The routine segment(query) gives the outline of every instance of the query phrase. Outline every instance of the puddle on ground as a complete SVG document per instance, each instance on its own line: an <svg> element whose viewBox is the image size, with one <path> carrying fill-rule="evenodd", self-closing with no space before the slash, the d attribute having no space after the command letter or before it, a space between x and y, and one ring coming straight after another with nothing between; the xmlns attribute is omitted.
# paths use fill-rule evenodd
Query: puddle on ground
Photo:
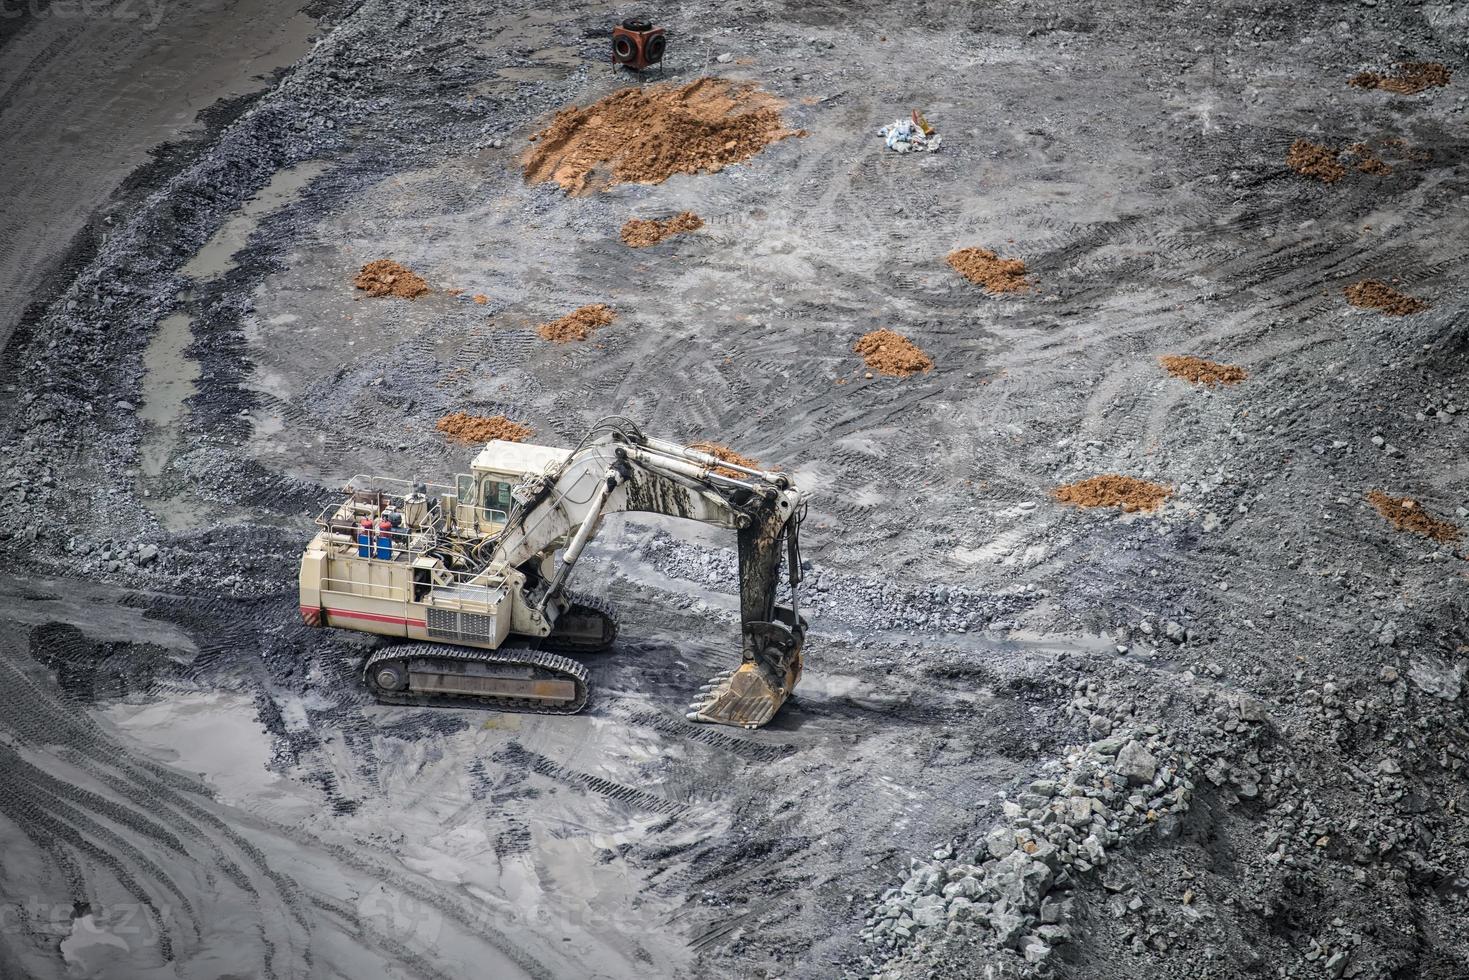
<svg viewBox="0 0 1469 980"><path fill-rule="evenodd" d="M183 274L201 280L214 278L234 268L233 256L243 248L261 221L270 214L293 203L307 184L325 171L327 164L321 161L307 161L295 166L278 171L267 185L259 191L219 228L182 269Z"/></svg>
<svg viewBox="0 0 1469 980"><path fill-rule="evenodd" d="M142 385L142 404L136 414L146 425L141 454L142 472L146 478L160 477L177 440L179 424L184 413L186 400L196 393L201 371L197 362L183 354L192 340L191 317L182 313L174 313L160 321L144 354L145 373Z"/></svg>
<svg viewBox="0 0 1469 980"><path fill-rule="evenodd" d="M71 933L59 943L59 950L71 976L99 976L108 965L125 962L131 950L128 943L96 920L91 913L73 919Z"/></svg>

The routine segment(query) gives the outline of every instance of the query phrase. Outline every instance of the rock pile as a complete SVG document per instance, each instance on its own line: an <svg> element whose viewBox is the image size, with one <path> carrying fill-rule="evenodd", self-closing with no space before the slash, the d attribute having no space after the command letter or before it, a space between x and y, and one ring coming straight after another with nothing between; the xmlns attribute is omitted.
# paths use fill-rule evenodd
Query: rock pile
<svg viewBox="0 0 1469 980"><path fill-rule="evenodd" d="M622 226L620 234L621 240L631 248L644 248L656 244L673 235L691 232L703 227L704 221L693 211L686 211L667 219L630 219Z"/></svg>
<svg viewBox="0 0 1469 980"><path fill-rule="evenodd" d="M1191 355L1164 355L1158 360L1170 375L1210 387L1218 385L1234 385L1249 377L1243 368L1211 361Z"/></svg>
<svg viewBox="0 0 1469 980"><path fill-rule="evenodd" d="M552 181L573 192L620 183L658 184L678 173L716 172L728 165L750 159L773 142L805 133L785 127L778 99L752 85L714 78L702 78L678 88L670 84L622 88L586 108L573 106L558 112L550 126L532 137L533 147L522 157L528 182ZM594 178L594 173L610 170L610 178Z"/></svg>
<svg viewBox="0 0 1469 980"><path fill-rule="evenodd" d="M1349 86L1367 89L1378 89L1396 94L1410 95L1419 93L1431 87L1448 86L1452 74L1444 64L1436 62L1405 62L1398 64L1391 74L1369 71L1360 72L1350 78Z"/></svg>
<svg viewBox="0 0 1469 980"><path fill-rule="evenodd" d="M982 286L991 294L996 294L1025 291L1030 287L1025 263L1018 259L1003 259L991 250L976 247L957 250L945 257L948 264L969 281Z"/></svg>
<svg viewBox="0 0 1469 980"><path fill-rule="evenodd" d="M1374 309L1391 316L1401 316L1410 315L1427 309L1428 305L1422 301L1401 292L1389 285L1378 280L1363 280L1345 287L1344 291L1348 301L1351 305L1362 308Z"/></svg>
<svg viewBox="0 0 1469 980"><path fill-rule="evenodd" d="M1083 508L1118 507L1128 513L1140 511L1151 512L1157 510L1173 493L1172 487L1123 475L1106 474L1089 478L1056 488L1052 494L1059 502Z"/></svg>
<svg viewBox="0 0 1469 980"><path fill-rule="evenodd" d="M916 373L930 371L934 366L932 359L909 339L888 328L867 333L853 345L853 351L862 356L868 368L888 376L906 377Z"/></svg>
<svg viewBox="0 0 1469 980"><path fill-rule="evenodd" d="M532 428L513 421L503 415L489 416L480 416L462 412L456 412L441 417L436 424L436 429L453 440L470 443L482 443L494 440L520 442L534 434Z"/></svg>
<svg viewBox="0 0 1469 980"><path fill-rule="evenodd" d="M354 279L356 288L366 291L371 297L391 296L408 299L413 299L430 291L428 283L413 271L393 260L381 259L365 264Z"/></svg>
<svg viewBox="0 0 1469 980"><path fill-rule="evenodd" d="M1045 971L1056 947L1072 941L1076 890L1108 865L1114 848L1137 837L1175 837L1201 786L1226 787L1238 795L1262 796L1274 777L1231 758L1241 750L1224 740L1213 753L1153 724L1138 725L1128 705L1105 696L1094 680L1078 679L1065 713L1095 737L1093 741L1069 751L1023 791L1001 802L1002 819L968 845L938 847L929 861L915 862L905 882L884 892L867 918L862 937L873 950L864 965L882 977L881 966L933 933L970 936L993 958L1011 962L1023 972ZM1243 742L1268 721L1264 704L1236 696L1220 705L1221 727ZM907 975L900 966L891 976Z"/></svg>
<svg viewBox="0 0 1469 980"><path fill-rule="evenodd" d="M1337 160L1338 152L1324 145L1313 143L1304 139L1296 139L1289 148L1286 158L1286 164L1298 174L1318 180L1324 183L1334 183L1346 175L1346 168Z"/></svg>
<svg viewBox="0 0 1469 980"><path fill-rule="evenodd" d="M1390 521L1397 530L1409 532L1437 542L1450 543L1460 541L1461 531L1454 523L1433 516L1424 510L1421 504L1411 498L1392 497L1380 490L1373 490L1365 497L1383 517Z"/></svg>
<svg viewBox="0 0 1469 980"><path fill-rule="evenodd" d="M595 330L611 323L617 314L605 304L592 304L580 308L558 319L540 324L536 330L543 339L556 343L565 343L587 340Z"/></svg>

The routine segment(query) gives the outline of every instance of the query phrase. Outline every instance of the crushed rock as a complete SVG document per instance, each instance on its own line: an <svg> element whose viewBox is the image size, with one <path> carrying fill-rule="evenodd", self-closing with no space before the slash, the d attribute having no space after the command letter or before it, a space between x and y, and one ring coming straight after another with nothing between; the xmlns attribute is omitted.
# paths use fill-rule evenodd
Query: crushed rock
<svg viewBox="0 0 1469 980"><path fill-rule="evenodd" d="M884 328L864 335L853 346L853 351L862 356L866 365L873 370L889 376L906 377L916 373L930 371L934 366L932 359L909 339L889 329Z"/></svg>
<svg viewBox="0 0 1469 980"><path fill-rule="evenodd" d="M995 294L1024 291L1032 285L1026 278L1026 267L1024 261L1017 259L1002 259L994 252L985 248L972 247L960 249L950 253L946 258L949 265L971 282L983 286L988 292Z"/></svg>
<svg viewBox="0 0 1469 980"><path fill-rule="evenodd" d="M704 225L702 218L692 211L686 211L667 219L630 219L621 227L621 240L631 248L643 248L656 244L673 235L695 231Z"/></svg>
<svg viewBox="0 0 1469 980"><path fill-rule="evenodd" d="M436 424L436 429L453 440L472 443L482 443L497 439L512 442L520 442L534 434L534 429L511 420L504 415L480 416L464 412L456 412L441 417Z"/></svg>
<svg viewBox="0 0 1469 980"><path fill-rule="evenodd" d="M1410 532L1437 542L1458 542L1461 538L1461 531L1454 523L1433 516L1424 510L1418 502L1410 498L1393 497L1380 490L1373 490L1365 498L1399 531Z"/></svg>
<svg viewBox="0 0 1469 980"><path fill-rule="evenodd" d="M1431 87L1448 86L1452 73L1444 64L1436 62L1404 62L1397 65L1391 75L1367 70L1350 77L1348 84L1354 87L1369 89L1378 89L1396 94L1410 95L1419 93Z"/></svg>
<svg viewBox="0 0 1469 980"><path fill-rule="evenodd" d="M1302 176L1310 177L1325 183L1334 183L1346 175L1346 168L1337 160L1337 152L1324 145L1310 142L1304 139L1297 139L1291 144L1286 157L1286 162L1289 167Z"/></svg>
<svg viewBox="0 0 1469 980"><path fill-rule="evenodd" d="M805 136L804 131L787 128L781 114L782 102L753 84L707 77L682 86L669 84L623 88L587 107L572 106L557 113L550 126L531 137L532 145L522 157L527 182L553 181L574 193L621 183L657 184L678 173L716 172L733 163L750 159L770 144L791 136Z"/></svg>
<svg viewBox="0 0 1469 980"><path fill-rule="evenodd" d="M393 260L379 259L365 264L354 279L354 285L374 297L391 296L408 299L413 299L430 291L428 283L413 271Z"/></svg>
<svg viewBox="0 0 1469 980"><path fill-rule="evenodd" d="M542 339L557 343L564 343L587 340L595 330L611 323L616 316L615 311L605 304L594 304L584 306L561 318L540 324L537 330Z"/></svg>
<svg viewBox="0 0 1469 980"><path fill-rule="evenodd" d="M1363 280L1345 287L1344 291L1349 303L1357 307L1374 309L1391 316L1401 316L1413 314L1427 309L1429 304L1407 295L1378 280Z"/></svg>
<svg viewBox="0 0 1469 980"><path fill-rule="evenodd" d="M689 449L707 453L727 462L755 469L761 468L757 460L743 455L721 444L708 441L701 441L688 445ZM736 470L717 466L712 472L727 477L744 479L747 475Z"/></svg>
<svg viewBox="0 0 1469 980"><path fill-rule="evenodd" d="M1171 376L1182 378L1191 382L1208 386L1237 384L1249 376L1244 369L1237 366L1224 364L1189 355L1164 355L1158 359L1164 368Z"/></svg>
<svg viewBox="0 0 1469 980"><path fill-rule="evenodd" d="M1122 475L1104 474L1055 488L1052 495L1060 502L1084 508L1119 506L1124 512L1153 512L1172 495L1173 489L1169 486Z"/></svg>

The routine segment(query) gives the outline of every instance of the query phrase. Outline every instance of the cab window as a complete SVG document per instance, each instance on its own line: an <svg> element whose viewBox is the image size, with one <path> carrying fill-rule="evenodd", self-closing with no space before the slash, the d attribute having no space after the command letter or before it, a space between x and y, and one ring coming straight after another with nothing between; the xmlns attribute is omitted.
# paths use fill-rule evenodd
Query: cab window
<svg viewBox="0 0 1469 980"><path fill-rule="evenodd" d="M483 483L482 507L485 519L500 523L505 522L513 505L510 483L487 477Z"/></svg>

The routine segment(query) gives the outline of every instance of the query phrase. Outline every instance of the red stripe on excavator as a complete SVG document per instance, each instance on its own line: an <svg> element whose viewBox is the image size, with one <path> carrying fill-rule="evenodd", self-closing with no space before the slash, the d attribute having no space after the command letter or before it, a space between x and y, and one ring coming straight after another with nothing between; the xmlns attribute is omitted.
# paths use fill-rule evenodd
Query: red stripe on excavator
<svg viewBox="0 0 1469 980"><path fill-rule="evenodd" d="M426 627L426 622L399 617L323 607L322 612L329 616L337 616L347 618L353 618L411 626ZM304 615L311 607L301 607Z"/></svg>

